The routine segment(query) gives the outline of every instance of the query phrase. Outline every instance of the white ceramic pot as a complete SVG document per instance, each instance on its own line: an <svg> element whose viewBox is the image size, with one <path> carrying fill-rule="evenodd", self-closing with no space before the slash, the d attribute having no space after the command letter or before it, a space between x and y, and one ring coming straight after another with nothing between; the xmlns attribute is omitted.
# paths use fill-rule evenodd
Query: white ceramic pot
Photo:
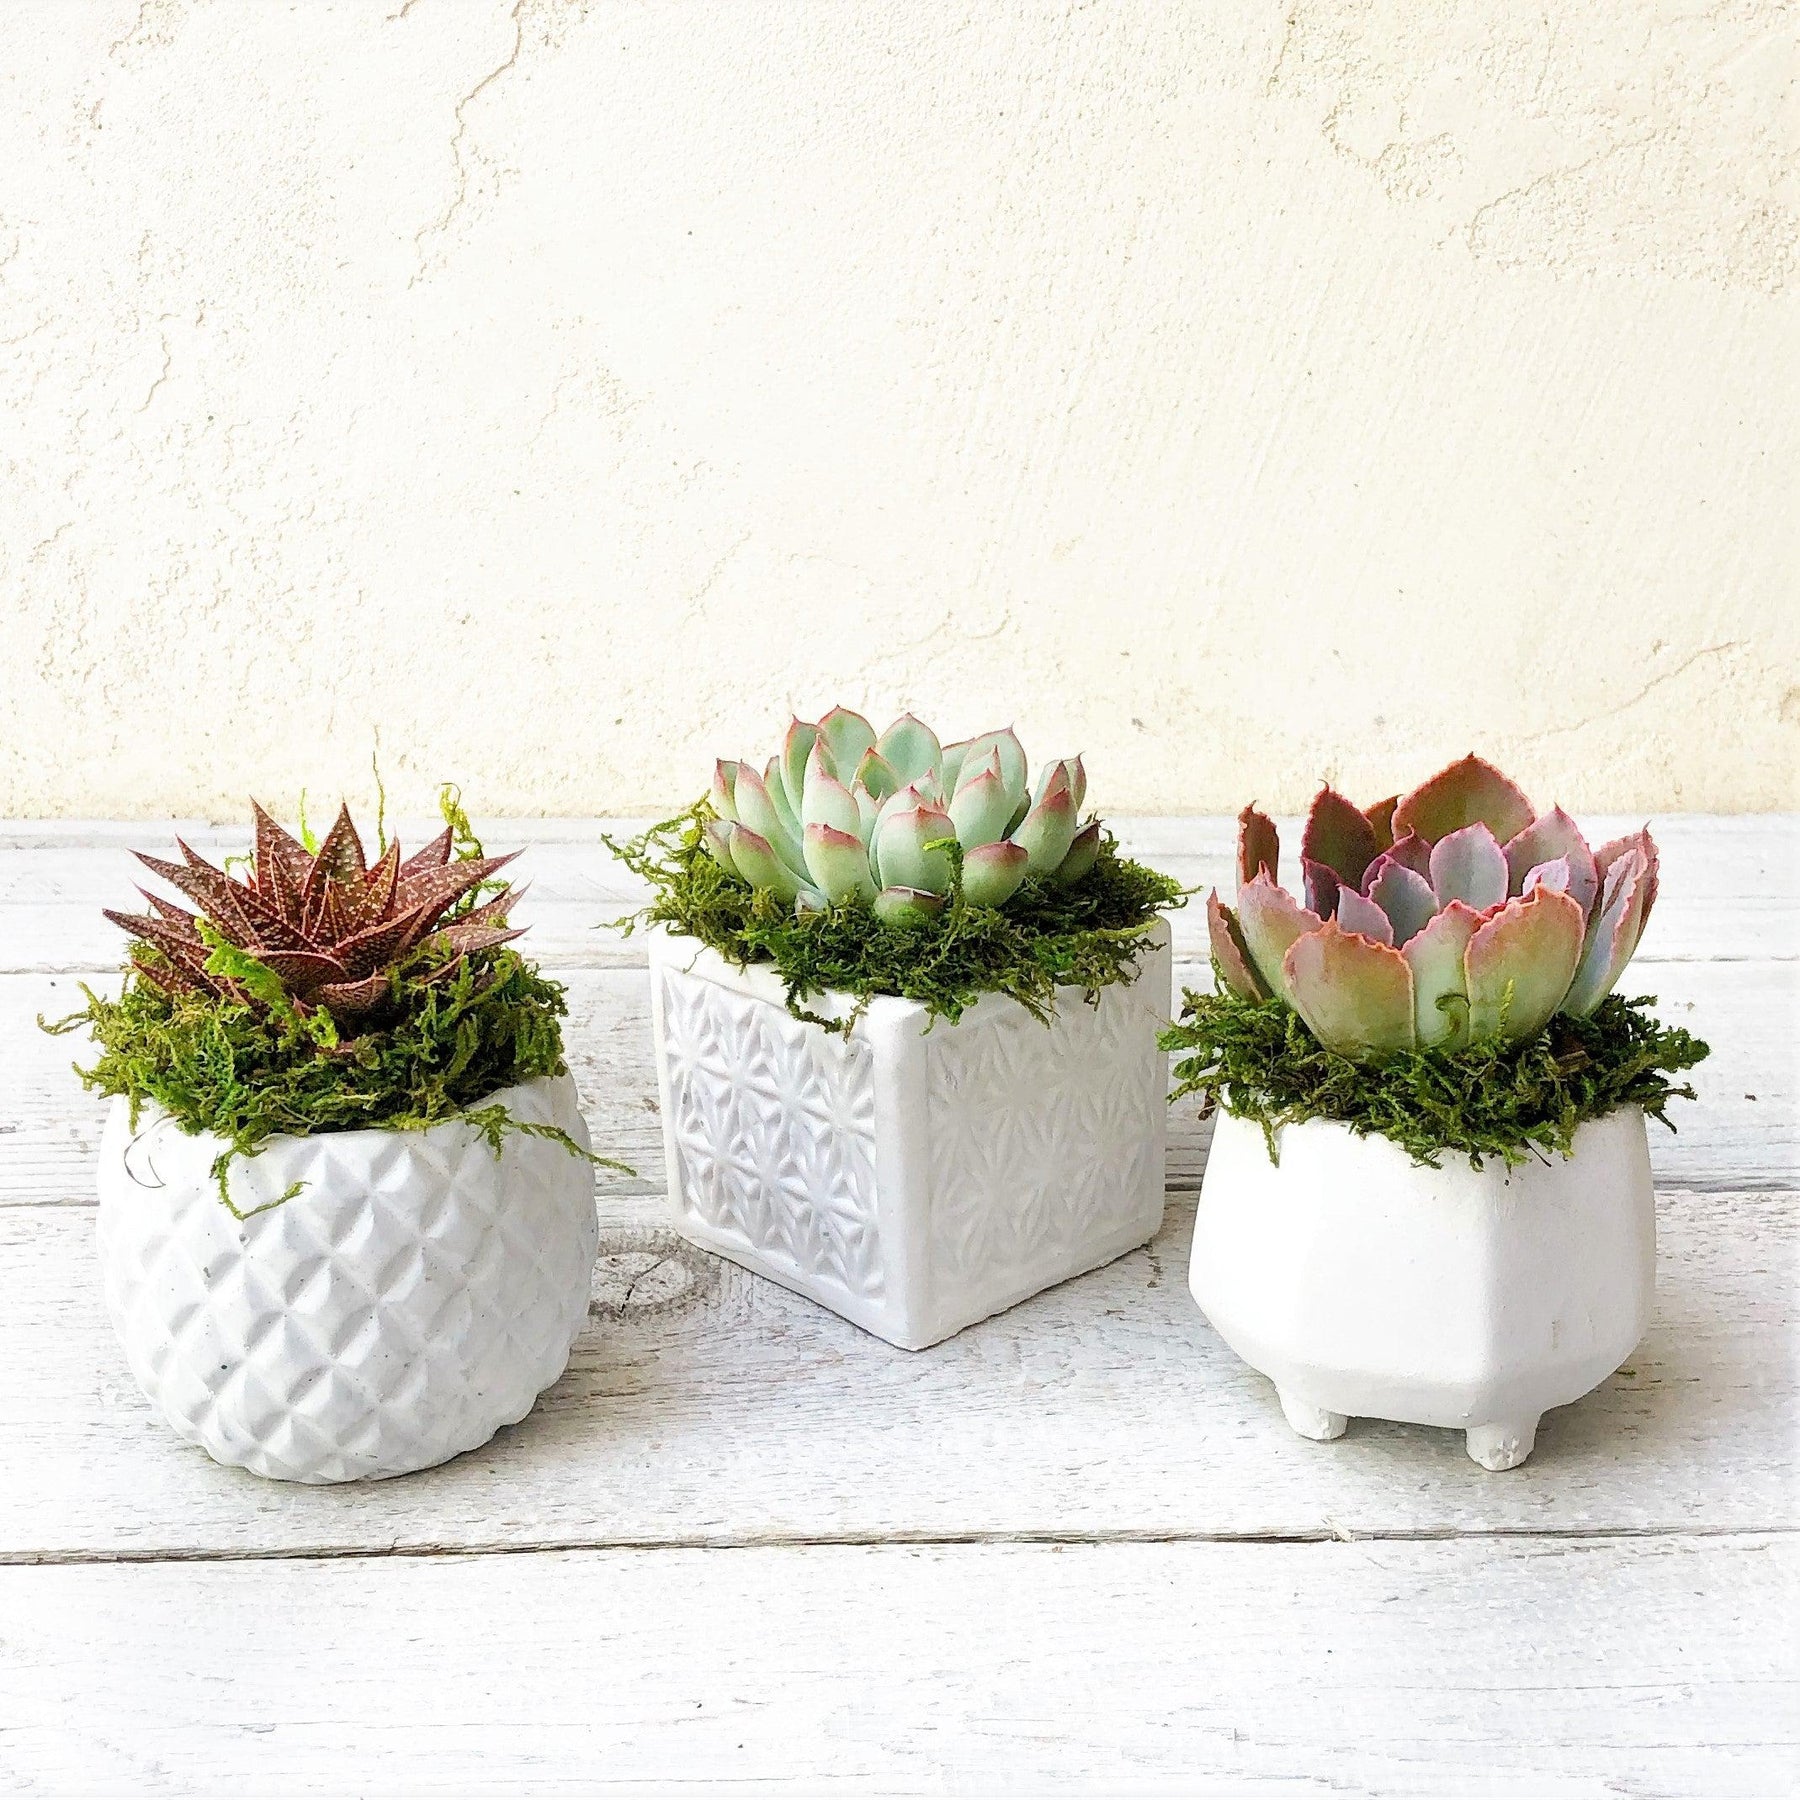
<svg viewBox="0 0 1800 1800"><path fill-rule="evenodd" d="M1044 1025L1007 997L985 996L952 1026L905 999L876 998L848 1038L798 1020L787 1010L782 982L767 966L740 970L688 938L660 937L652 945L653 1013L667 1161L676 1226L688 1238L813 1299L894 1345L916 1350L1146 1243L1163 1214L1166 1072L1156 1035L1167 1020L1172 982L1167 932L1160 924L1135 981L1106 988L1093 1008L1073 989L1059 991L1054 1022ZM823 1016L845 1017L853 1001L834 995L809 1004Z"/></svg>
<svg viewBox="0 0 1800 1800"><path fill-rule="evenodd" d="M1205 1171L1190 1262L1190 1291L1236 1354L1275 1382L1288 1423L1309 1439L1337 1438L1357 1415L1462 1429L1470 1455L1486 1469L1510 1469L1529 1457L1541 1412L1581 1398L1624 1363L1647 1327L1654 1292L1654 1200L1643 1114L1629 1106L1578 1128L1572 1157L1514 1168L1445 1155L1436 1170L1416 1164L1394 1143L1318 1119L1277 1131L1279 1165L1270 1162L1259 1125L1220 1113Z"/></svg>
<svg viewBox="0 0 1800 1800"><path fill-rule="evenodd" d="M239 1221L222 1203L210 1167L223 1141L183 1132L161 1108L145 1106L134 1135L123 1099L115 1100L100 1147L99 1238L106 1300L135 1379L176 1432L222 1462L276 1478L317 1484L393 1476L431 1466L486 1442L500 1426L518 1421L561 1374L586 1316L597 1238L592 1165L553 1140L509 1132L497 1156L478 1131L454 1120L422 1131L365 1130L272 1139L228 1169L233 1204L246 1213L301 1184L293 1198ZM557 1125L584 1147L589 1141L572 1078L535 1080L491 1095L520 1121Z"/></svg>

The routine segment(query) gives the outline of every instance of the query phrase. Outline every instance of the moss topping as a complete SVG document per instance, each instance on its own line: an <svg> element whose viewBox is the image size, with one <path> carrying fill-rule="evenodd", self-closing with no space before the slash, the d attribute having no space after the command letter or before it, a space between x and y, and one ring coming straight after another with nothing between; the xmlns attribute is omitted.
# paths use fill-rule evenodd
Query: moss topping
<svg viewBox="0 0 1800 1800"><path fill-rule="evenodd" d="M1187 992L1182 1017L1161 1036L1164 1049L1187 1055L1173 1066L1179 1083L1173 1098L1200 1094L1203 1118L1216 1106L1260 1124L1273 1161L1277 1127L1316 1118L1339 1120L1361 1135L1382 1134L1406 1150L1415 1162L1433 1166L1446 1150L1466 1154L1477 1168L1490 1156L1510 1166L1570 1153L1578 1126L1633 1104L1674 1130L1664 1111L1669 1099L1694 1097L1691 1086L1673 1084L1667 1077L1694 1067L1710 1053L1707 1045L1682 1030L1665 1028L1645 1010L1654 1001L1610 996L1587 1018L1557 1014L1536 1038L1504 1046L1495 1039L1453 1052L1411 1050L1370 1061L1355 1061L1323 1048L1295 1013L1278 1000L1250 1002L1223 988L1209 995Z"/></svg>
<svg viewBox="0 0 1800 1800"><path fill-rule="evenodd" d="M871 999L885 995L912 1000L953 1023L984 993L1005 993L1048 1022L1058 986L1080 987L1091 1001L1103 987L1133 979L1158 912L1184 904L1184 892L1174 880L1118 855L1112 838L1104 839L1095 868L1071 887L1027 880L1002 911L968 904L957 881L941 915L915 924L885 924L866 906L848 902L806 915L724 872L704 847L702 827L713 811L703 802L624 845L606 840L617 856L656 891L652 903L622 925L654 924L697 939L737 966L770 964L786 985L788 1008L797 1017L846 1035ZM830 990L850 994L858 1003L848 1017L834 1021L806 1009L804 1002Z"/></svg>

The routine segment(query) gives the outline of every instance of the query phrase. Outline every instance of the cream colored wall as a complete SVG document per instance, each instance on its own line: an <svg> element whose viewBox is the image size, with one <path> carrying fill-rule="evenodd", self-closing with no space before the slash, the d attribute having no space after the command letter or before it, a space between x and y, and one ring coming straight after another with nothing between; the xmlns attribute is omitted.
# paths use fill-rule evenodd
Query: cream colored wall
<svg viewBox="0 0 1800 1800"><path fill-rule="evenodd" d="M1542 794L1585 808L1756 808L1799 803L1795 36L1786 7L1335 0L961 0L411 0L352 6L184 0L11 4L0 30L0 814L236 813L244 796L363 791L373 734L402 807L453 775L482 812L587 813L673 804L702 787L712 755L767 747L790 708L913 706L954 733L1014 718L1037 751L1087 750L1099 804L1115 812L1295 806L1323 774L1370 799L1477 745Z"/></svg>

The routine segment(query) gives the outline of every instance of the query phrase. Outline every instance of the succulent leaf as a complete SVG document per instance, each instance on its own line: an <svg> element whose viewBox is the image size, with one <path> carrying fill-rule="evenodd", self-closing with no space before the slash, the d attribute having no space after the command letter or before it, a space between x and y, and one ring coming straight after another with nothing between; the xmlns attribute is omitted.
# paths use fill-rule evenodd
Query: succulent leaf
<svg viewBox="0 0 1800 1800"><path fill-rule="evenodd" d="M796 810L801 809L809 759L815 746L820 740L819 726L794 718L791 723L783 743L782 770L786 791ZM837 774L836 764L830 760L827 746L826 773Z"/></svg>
<svg viewBox="0 0 1800 1800"><path fill-rule="evenodd" d="M716 863L728 874L741 877L741 873L736 867L731 852L731 837L735 827L735 822L724 819L707 820L702 829L702 836L706 847Z"/></svg>
<svg viewBox="0 0 1800 1800"><path fill-rule="evenodd" d="M971 904L993 908L1002 907L1016 890L1028 872L1029 858L1022 846L1002 840L985 843L969 849L963 859L962 885L965 898Z"/></svg>
<svg viewBox="0 0 1800 1800"><path fill-rule="evenodd" d="M954 828L948 814L922 803L891 814L876 827L879 861L883 886L907 888L942 895L948 893L952 878L952 861L944 841L954 839Z"/></svg>
<svg viewBox="0 0 1800 1800"><path fill-rule="evenodd" d="M1392 946L1396 943L1393 926L1386 912L1373 900L1365 897L1352 887L1340 887L1335 918L1341 929L1360 935L1382 944Z"/></svg>
<svg viewBox="0 0 1800 1800"><path fill-rule="evenodd" d="M853 787L861 787L877 802L885 799L905 786L891 767L872 746L862 756L855 768Z"/></svg>
<svg viewBox="0 0 1800 1800"><path fill-rule="evenodd" d="M1058 764L1040 798L1013 833L1011 837L1027 851L1032 872L1046 876L1057 868L1069 852L1077 830L1077 814L1066 771Z"/></svg>
<svg viewBox="0 0 1800 1800"><path fill-rule="evenodd" d="M819 822L806 825L804 848L807 869L818 888L831 902L839 903L855 898L872 902L876 892L865 847L858 835Z"/></svg>
<svg viewBox="0 0 1800 1800"><path fill-rule="evenodd" d="M1243 939L1236 915L1221 902L1218 892L1214 889L1207 900L1207 918L1211 951L1220 979L1240 997L1253 1002L1268 999L1270 991L1257 974Z"/></svg>
<svg viewBox="0 0 1800 1800"><path fill-rule="evenodd" d="M861 838L862 820L857 802L850 791L830 773L825 756L816 749L805 771L802 813L802 828L809 829L816 824L829 825L837 831Z"/></svg>
<svg viewBox="0 0 1800 1800"><path fill-rule="evenodd" d="M1460 901L1452 901L1404 945L1402 951L1413 973L1416 1042L1420 1047L1461 1048L1470 1039L1470 1016L1464 958L1468 943L1481 923L1481 915Z"/></svg>
<svg viewBox="0 0 1800 1800"><path fill-rule="evenodd" d="M893 723L876 743L880 753L902 780L911 783L928 776L935 777L939 767L941 748L934 732L909 712Z"/></svg>
<svg viewBox="0 0 1800 1800"><path fill-rule="evenodd" d="M991 754L998 757L1002 779L1009 793L1014 796L1015 809L1027 803L1029 796L1027 759L1024 751L1012 727L985 733L967 741L964 757L959 766L962 772L981 763Z"/></svg>
<svg viewBox="0 0 1800 1800"><path fill-rule="evenodd" d="M1450 765L1401 798L1392 814L1392 828L1397 835L1412 830L1431 843L1473 824L1485 824L1498 843L1506 843L1533 822L1534 810L1523 792L1494 766L1471 754Z"/></svg>
<svg viewBox="0 0 1800 1800"><path fill-rule="evenodd" d="M835 707L819 721L818 730L827 744L834 770L842 779L843 771L856 771L864 756L876 743L876 732L868 720L858 713L842 707Z"/></svg>
<svg viewBox="0 0 1800 1800"><path fill-rule="evenodd" d="M798 831L791 827L776 806L763 776L747 763L740 766L735 786L735 797L740 825L770 846L793 868L801 865ZM737 857L738 847L734 840L733 855ZM777 764L771 760L770 769L777 769Z"/></svg>
<svg viewBox="0 0 1800 1800"><path fill-rule="evenodd" d="M1398 796L1392 796L1366 809L1365 814L1375 838L1377 853L1386 852L1394 843L1393 815L1398 803Z"/></svg>
<svg viewBox="0 0 1800 1800"><path fill-rule="evenodd" d="M1504 843L1511 894L1523 893L1526 876L1539 865L1564 857L1568 862L1571 875L1567 890L1586 913L1591 911L1598 892L1598 875L1594 855L1573 819L1557 806Z"/></svg>
<svg viewBox="0 0 1800 1800"><path fill-rule="evenodd" d="M1422 875L1385 855L1377 859L1374 874L1368 885L1368 896L1387 916L1392 927L1394 944L1402 946L1427 925L1438 909L1437 899L1430 884Z"/></svg>
<svg viewBox="0 0 1800 1800"><path fill-rule="evenodd" d="M1653 894L1656 869L1648 856L1627 839L1608 845L1601 851L1607 860L1600 897L1586 931L1580 957L1563 1004L1565 1010L1580 1017L1592 1012L1613 988L1636 949Z"/></svg>
<svg viewBox="0 0 1800 1800"><path fill-rule="evenodd" d="M941 913L945 904L945 896L902 886L888 886L879 891L873 904L873 910L878 918L890 925L914 926L927 923Z"/></svg>
<svg viewBox="0 0 1800 1800"><path fill-rule="evenodd" d="M1302 857L1329 867L1345 886L1360 889L1366 871L1378 852L1375 830L1365 815L1328 785L1321 788L1313 802L1304 830L1301 849Z"/></svg>
<svg viewBox="0 0 1800 1800"><path fill-rule="evenodd" d="M1457 899L1480 912L1501 905L1507 899L1509 881L1506 859L1493 832L1482 822L1450 832L1433 845L1430 856L1430 880L1440 906Z"/></svg>
<svg viewBox="0 0 1800 1800"><path fill-rule="evenodd" d="M1254 879L1259 871L1264 872L1272 883L1279 880L1279 838L1277 828L1272 821L1252 804L1245 807L1238 817L1238 879L1240 887Z"/></svg>
<svg viewBox="0 0 1800 1800"><path fill-rule="evenodd" d="M1004 787L997 761L991 759L988 767L960 785L950 802L948 812L959 841L966 851L1003 839L1014 803Z"/></svg>
<svg viewBox="0 0 1800 1800"><path fill-rule="evenodd" d="M1295 939L1284 960L1283 975L1293 1006L1324 1047L1357 1058L1415 1046L1413 979L1409 964L1402 952L1343 930L1330 919L1317 930Z"/></svg>
<svg viewBox="0 0 1800 1800"><path fill-rule="evenodd" d="M776 851L770 839L745 823L734 827L731 843L732 860L742 877L754 887L770 889L784 903L792 903L797 897L802 884L797 874Z"/></svg>
<svg viewBox="0 0 1800 1800"><path fill-rule="evenodd" d="M1580 906L1568 895L1541 884L1528 896L1512 899L1474 931L1464 955L1472 1036L1514 1042L1536 1035L1557 1010L1568 990L1582 950L1584 918Z"/></svg>
<svg viewBox="0 0 1800 1800"><path fill-rule="evenodd" d="M1340 885L1336 872L1328 866L1303 856L1301 860L1304 890L1309 908L1323 919L1334 916L1337 908Z"/></svg>
<svg viewBox="0 0 1800 1800"><path fill-rule="evenodd" d="M1087 876L1098 861L1101 844L1101 822L1096 818L1076 833L1068 853L1053 872L1053 880L1064 886L1072 886Z"/></svg>
<svg viewBox="0 0 1800 1800"><path fill-rule="evenodd" d="M1284 965L1288 950L1300 936L1318 930L1325 921L1315 913L1303 908L1267 874L1259 873L1238 892L1237 919L1253 967L1272 994L1292 1003L1285 980Z"/></svg>

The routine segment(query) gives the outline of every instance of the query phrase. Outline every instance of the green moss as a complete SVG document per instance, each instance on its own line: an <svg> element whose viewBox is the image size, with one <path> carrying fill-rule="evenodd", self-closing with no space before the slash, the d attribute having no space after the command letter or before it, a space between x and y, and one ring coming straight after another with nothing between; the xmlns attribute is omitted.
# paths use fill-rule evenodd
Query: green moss
<svg viewBox="0 0 1800 1800"><path fill-rule="evenodd" d="M1415 1162L1432 1165L1443 1151L1466 1153L1479 1168L1484 1158L1499 1157L1509 1166L1570 1152L1577 1127L1625 1105L1638 1105L1673 1131L1664 1109L1672 1098L1694 1098L1691 1086L1673 1084L1668 1077L1694 1067L1710 1053L1707 1045L1684 1031L1665 1028L1645 1010L1653 1000L1609 997L1586 1019L1557 1014L1537 1037L1517 1045L1481 1044L1455 1052L1411 1051L1364 1063L1324 1049L1296 1014L1279 1001L1249 1002L1221 987L1215 994L1187 993L1181 1019L1162 1035L1163 1048L1186 1056L1175 1064L1176 1098L1199 1093L1204 1117L1216 1106L1261 1125L1273 1160L1277 1127L1314 1118L1339 1120L1361 1135L1382 1134L1408 1151Z"/></svg>
<svg viewBox="0 0 1800 1800"><path fill-rule="evenodd" d="M846 1034L870 999L881 995L904 997L953 1022L984 993L1008 994L1043 1021L1051 1017L1057 986L1076 986L1092 998L1102 987L1133 979L1157 913L1185 902L1178 882L1120 856L1108 837L1092 872L1067 889L1028 879L1002 910L972 906L956 890L939 916L920 924L886 925L865 906L847 903L804 916L723 871L705 849L700 828L712 810L703 802L625 845L606 840L617 856L656 890L652 903L622 925L654 924L697 939L738 966L770 964L785 983L790 1012L830 1030ZM803 1004L829 990L850 994L859 1003L849 1018L830 1021Z"/></svg>

